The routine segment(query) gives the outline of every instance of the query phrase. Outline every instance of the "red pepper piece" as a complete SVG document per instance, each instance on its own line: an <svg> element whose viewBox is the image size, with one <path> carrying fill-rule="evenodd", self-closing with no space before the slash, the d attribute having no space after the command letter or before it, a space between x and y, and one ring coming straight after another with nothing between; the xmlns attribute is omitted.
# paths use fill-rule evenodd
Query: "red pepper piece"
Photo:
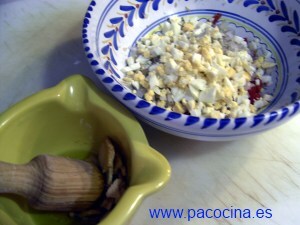
<svg viewBox="0 0 300 225"><path fill-rule="evenodd" d="M215 26L218 21L219 21L222 16L222 14L220 13L218 13L214 15L213 18L212 25Z"/></svg>
<svg viewBox="0 0 300 225"><path fill-rule="evenodd" d="M251 104L254 104L255 100L257 100L261 97L261 93L263 86L262 82L259 78L255 78L251 83L255 85L248 90L249 97L249 101L250 99ZM256 84L256 80L260 80L259 85Z"/></svg>

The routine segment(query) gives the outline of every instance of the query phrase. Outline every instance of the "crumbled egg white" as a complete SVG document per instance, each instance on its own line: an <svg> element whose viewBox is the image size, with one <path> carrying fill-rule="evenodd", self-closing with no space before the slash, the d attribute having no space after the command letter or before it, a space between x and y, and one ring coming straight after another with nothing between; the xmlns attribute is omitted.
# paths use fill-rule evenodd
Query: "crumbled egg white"
<svg viewBox="0 0 300 225"><path fill-rule="evenodd" d="M209 21L200 20L196 17L173 17L160 25L159 29L144 37L138 42L130 57L126 61L127 66L121 70L127 75L123 78L123 83L138 93L146 100L176 112L189 114L195 116L201 116L217 118L228 118L254 115L260 109L264 107L272 100L272 96L266 94L250 103L248 90L261 82L266 85L271 85L272 79L270 75L266 74L267 69L274 68L277 64L271 60L270 52L261 50L259 41L255 39L250 41L236 35L225 22L218 24L213 24Z"/></svg>

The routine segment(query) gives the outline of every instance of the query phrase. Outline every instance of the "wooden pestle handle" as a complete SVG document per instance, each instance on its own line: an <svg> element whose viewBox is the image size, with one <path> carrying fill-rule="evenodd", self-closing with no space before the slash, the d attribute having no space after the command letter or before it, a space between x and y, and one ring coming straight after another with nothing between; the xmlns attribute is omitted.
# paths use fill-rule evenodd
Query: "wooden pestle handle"
<svg viewBox="0 0 300 225"><path fill-rule="evenodd" d="M23 165L18 165L2 162L0 162L0 194L9 193L20 195L26 198L31 206L36 209L54 211L79 211L89 207L101 196L104 186L103 176L95 165L84 161L55 156L41 155L36 157L27 164Z"/></svg>

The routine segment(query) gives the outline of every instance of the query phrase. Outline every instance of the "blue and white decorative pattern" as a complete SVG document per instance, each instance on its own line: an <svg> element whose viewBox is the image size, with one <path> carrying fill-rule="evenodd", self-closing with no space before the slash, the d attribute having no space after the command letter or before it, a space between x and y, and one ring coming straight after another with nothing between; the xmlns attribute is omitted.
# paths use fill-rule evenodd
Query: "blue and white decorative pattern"
<svg viewBox="0 0 300 225"><path fill-rule="evenodd" d="M300 112L300 18L299 1L277 0L214 0L210 1L200 0L104 0L91 2L84 19L82 34L85 52L90 63L97 76L116 98L130 109L140 118L157 128L179 136L200 140L229 140L270 129L283 123ZM218 119L188 116L167 110L156 106L136 96L119 82L124 75L119 71L124 65L132 45L142 36L158 24L164 21L171 15L183 16L188 15L202 15L204 19L210 17L216 13L224 14L222 19L229 21L237 28L237 32L248 37L257 37L271 51L279 66L277 73L272 75L275 84L272 90L275 99L266 110L255 116L246 118L226 119Z"/></svg>

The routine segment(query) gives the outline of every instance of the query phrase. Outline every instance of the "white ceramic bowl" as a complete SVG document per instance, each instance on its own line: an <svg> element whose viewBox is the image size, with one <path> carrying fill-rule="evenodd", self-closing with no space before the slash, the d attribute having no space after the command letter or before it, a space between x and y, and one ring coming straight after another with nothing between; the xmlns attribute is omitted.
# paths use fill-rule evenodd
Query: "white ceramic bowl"
<svg viewBox="0 0 300 225"><path fill-rule="evenodd" d="M300 93L300 0L213 0L209 1L199 0L133 0L129 1L121 0L103 0L91 2L84 19L82 32L85 52L93 69L98 77L111 93L121 102L134 112L137 116L151 125L166 132L179 136L193 139L218 141L235 139L264 131L277 126L287 121L299 113L300 103L299 99ZM274 99L269 106L257 115L250 117L230 119L218 119L199 117L195 117L177 113L155 106L133 94L119 82L124 75L120 70L125 66L125 60L129 53L130 49L138 39L172 15L182 16L195 14L205 18L210 17L217 13L222 13L222 19L230 22L236 29L238 34L244 37L257 37L271 52L278 65L276 73L272 74L273 84L267 91L273 93Z"/></svg>

